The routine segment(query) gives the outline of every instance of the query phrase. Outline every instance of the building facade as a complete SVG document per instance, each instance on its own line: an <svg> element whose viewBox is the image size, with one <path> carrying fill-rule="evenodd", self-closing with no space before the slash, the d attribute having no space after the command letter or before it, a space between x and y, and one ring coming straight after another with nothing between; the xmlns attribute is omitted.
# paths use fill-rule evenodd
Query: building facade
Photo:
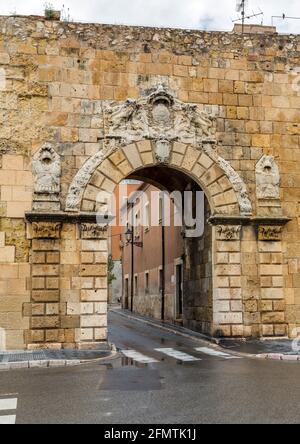
<svg viewBox="0 0 300 444"><path fill-rule="evenodd" d="M108 249L110 253L109 272L109 303L113 305L121 303L123 295L123 269L122 252L124 229L120 220L120 210L123 204L124 199L129 195L129 196L138 189L140 185L140 181L127 180L122 183L123 186L119 185L114 190L115 213L116 217L109 231L110 245ZM126 193L123 193L124 187L125 186Z"/></svg>
<svg viewBox="0 0 300 444"><path fill-rule="evenodd" d="M93 347L107 341L107 298L108 222L107 197L123 179L150 180L169 190L184 189L191 179L207 197L205 237L195 243L187 241L185 245L190 291L185 307L189 325L208 334L229 337L253 337L296 336L300 326L299 233L300 171L300 108L299 75L300 38L296 35L279 35L272 29L259 27L241 32L225 33L67 23L36 17L0 17L0 188L0 327L2 347L9 349L79 347Z"/></svg>
<svg viewBox="0 0 300 444"><path fill-rule="evenodd" d="M123 307L138 313L161 320L161 319L179 323L183 323L183 297L184 293L183 282L184 246L182 226L175 226L174 219L174 205L171 201L165 210L167 221L163 222L163 196L155 198L155 195L161 195L161 190L147 183L142 183L137 191L142 194L143 198L137 198L134 202L134 206L128 210L133 212L134 228L127 241L126 231L132 229L130 216L128 227L123 228L123 252L122 256L123 270ZM134 244L132 249L132 240ZM132 253L134 258L132 262Z"/></svg>

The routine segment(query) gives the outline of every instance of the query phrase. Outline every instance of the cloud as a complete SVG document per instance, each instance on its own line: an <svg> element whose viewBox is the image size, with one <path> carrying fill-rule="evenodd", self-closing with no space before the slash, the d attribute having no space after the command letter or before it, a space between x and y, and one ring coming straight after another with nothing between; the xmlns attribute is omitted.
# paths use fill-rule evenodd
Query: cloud
<svg viewBox="0 0 300 444"><path fill-rule="evenodd" d="M238 16L235 10L236 0L190 0L87 0L83 2L79 0L51 0L56 9L61 9L64 3L66 8L70 8L70 15L75 21L148 26L178 27L187 28L231 31L233 26L232 20ZM289 0L285 6L281 0L249 0L248 13L264 11L264 24L271 25L271 16L280 16L284 13L288 16L299 16L298 0ZM20 14L43 14L44 0L1 0L0 14L9 14L14 11ZM279 32L286 33L299 33L300 20L288 20L274 19L274 24L276 24ZM260 22L263 18L256 18L249 22Z"/></svg>

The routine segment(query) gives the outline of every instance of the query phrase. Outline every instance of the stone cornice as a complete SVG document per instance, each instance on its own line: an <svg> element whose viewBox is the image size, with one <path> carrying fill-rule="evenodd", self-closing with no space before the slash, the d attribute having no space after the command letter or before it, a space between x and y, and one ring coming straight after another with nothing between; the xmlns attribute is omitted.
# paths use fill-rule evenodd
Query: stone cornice
<svg viewBox="0 0 300 444"><path fill-rule="evenodd" d="M51 222L74 223L97 223L101 218L106 222L102 223L108 224L112 219L113 221L113 216L109 215L101 215L94 213L86 213L54 212L50 213L44 212L46 213L36 212L29 212L25 214L26 221L30 222Z"/></svg>
<svg viewBox="0 0 300 444"><path fill-rule="evenodd" d="M238 216L240 215L234 216L218 215L214 215L209 218L208 221L211 225L249 225L251 222L251 217L245 216Z"/></svg>
<svg viewBox="0 0 300 444"><path fill-rule="evenodd" d="M208 222L212 225L253 225L258 226L262 225L265 226L269 225L276 226L284 226L293 219L283 216L281 217L253 217L255 218L244 216L235 216L217 215L209 217Z"/></svg>
<svg viewBox="0 0 300 444"><path fill-rule="evenodd" d="M263 217L256 217L251 220L251 223L254 225L258 226L263 225L268 226L272 225L273 226L283 226L290 222L293 219L284 216L280 217L274 217L267 216Z"/></svg>

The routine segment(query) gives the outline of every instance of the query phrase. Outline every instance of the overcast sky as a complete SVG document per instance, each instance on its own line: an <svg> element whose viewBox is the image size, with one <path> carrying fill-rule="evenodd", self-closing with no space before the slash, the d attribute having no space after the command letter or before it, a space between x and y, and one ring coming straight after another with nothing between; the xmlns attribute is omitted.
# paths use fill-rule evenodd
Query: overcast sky
<svg viewBox="0 0 300 444"><path fill-rule="evenodd" d="M160 26L215 30L232 30L232 19L237 18L236 5L237 0L84 0L52 0L51 3L58 9L62 9L63 5L70 8L70 15L74 21L138 25ZM271 25L271 17L280 15L284 13L288 16L300 16L299 0L288 0L284 2L280 0L248 0L248 13L264 11L264 24ZM43 15L45 0L0 0L0 16L15 12L19 14L34 14ZM286 33L300 33L300 20L279 20L275 19L274 23L276 24L279 32ZM261 22L262 18L255 18L252 22Z"/></svg>

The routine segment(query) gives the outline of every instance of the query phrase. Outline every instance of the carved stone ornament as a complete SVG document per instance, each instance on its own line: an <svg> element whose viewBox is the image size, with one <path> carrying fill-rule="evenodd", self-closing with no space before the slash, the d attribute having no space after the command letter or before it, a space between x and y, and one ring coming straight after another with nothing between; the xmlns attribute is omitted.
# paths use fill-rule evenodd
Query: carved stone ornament
<svg viewBox="0 0 300 444"><path fill-rule="evenodd" d="M280 181L280 176L279 169L275 161L274 157L265 155L259 161L256 166L256 176L257 198L265 200L270 199L280 199L280 193L279 189Z"/></svg>
<svg viewBox="0 0 300 444"><path fill-rule="evenodd" d="M136 142L143 140L153 140L154 154L158 163L169 163L173 141L177 141L192 146L196 149L205 152L224 172L230 181L238 199L241 214L246 215L252 214L252 206L245 183L231 165L217 154L216 149L217 144L216 131L216 118L203 111L198 105L184 103L175 98L163 85L160 85L138 100L128 100L124 102L118 102L106 101L102 102L100 118L102 121L99 140L99 152L90 158L77 173L70 186L66 202L66 211L80 211L80 206L85 189L95 171L108 156L119 149Z"/></svg>
<svg viewBox="0 0 300 444"><path fill-rule="evenodd" d="M60 210L60 201L59 197L60 191L61 165L60 157L50 144L44 144L33 157L32 164L32 168L34 180L33 209L37 211L56 211Z"/></svg>
<svg viewBox="0 0 300 444"><path fill-rule="evenodd" d="M82 199L85 189L95 170L101 163L105 159L105 155L100 151L93 156L87 160L87 161L78 172L73 180L71 185L69 189L68 195L66 201L66 211L76 211Z"/></svg>
<svg viewBox="0 0 300 444"><path fill-rule="evenodd" d="M238 201L240 208L241 215L252 215L252 204L249 197L246 185L242 179L239 175L234 169L229 162L224 159L218 155L214 148L214 144L210 142L204 141L202 147L203 151L223 170L225 174L228 178L233 188L236 193Z"/></svg>
<svg viewBox="0 0 300 444"><path fill-rule="evenodd" d="M170 162L170 158L171 150L170 142L167 140L160 140L156 142L155 151L155 156L158 162L164 164L166 164Z"/></svg>
<svg viewBox="0 0 300 444"><path fill-rule="evenodd" d="M85 223L87 224L81 224L80 228L81 236L82 239L105 239L106 237L108 227L97 224Z"/></svg>
<svg viewBox="0 0 300 444"><path fill-rule="evenodd" d="M124 103L114 102L106 102L103 111L103 126L105 129L104 138L119 138L123 139L125 145L146 138L154 139L177 140L187 143L193 143L200 142L204 139L209 139L216 140L216 119L215 119L199 109L197 105L186 104L176 99L163 85L160 85L148 95L137 100L128 100Z"/></svg>
<svg viewBox="0 0 300 444"><path fill-rule="evenodd" d="M60 157L53 148L50 144L46 144L34 155L32 163L32 168L34 176L34 193L37 195L59 195L60 191L60 180L61 172Z"/></svg>
<svg viewBox="0 0 300 444"><path fill-rule="evenodd" d="M280 241L282 240L282 236L283 226L259 226L258 229L258 239L261 241Z"/></svg>
<svg viewBox="0 0 300 444"><path fill-rule="evenodd" d="M34 222L32 225L33 234L33 238L38 239L59 239L60 237L61 227L61 223L43 222Z"/></svg>
<svg viewBox="0 0 300 444"><path fill-rule="evenodd" d="M241 234L241 226L223 225L221 225L216 227L216 240L227 241L240 240Z"/></svg>

